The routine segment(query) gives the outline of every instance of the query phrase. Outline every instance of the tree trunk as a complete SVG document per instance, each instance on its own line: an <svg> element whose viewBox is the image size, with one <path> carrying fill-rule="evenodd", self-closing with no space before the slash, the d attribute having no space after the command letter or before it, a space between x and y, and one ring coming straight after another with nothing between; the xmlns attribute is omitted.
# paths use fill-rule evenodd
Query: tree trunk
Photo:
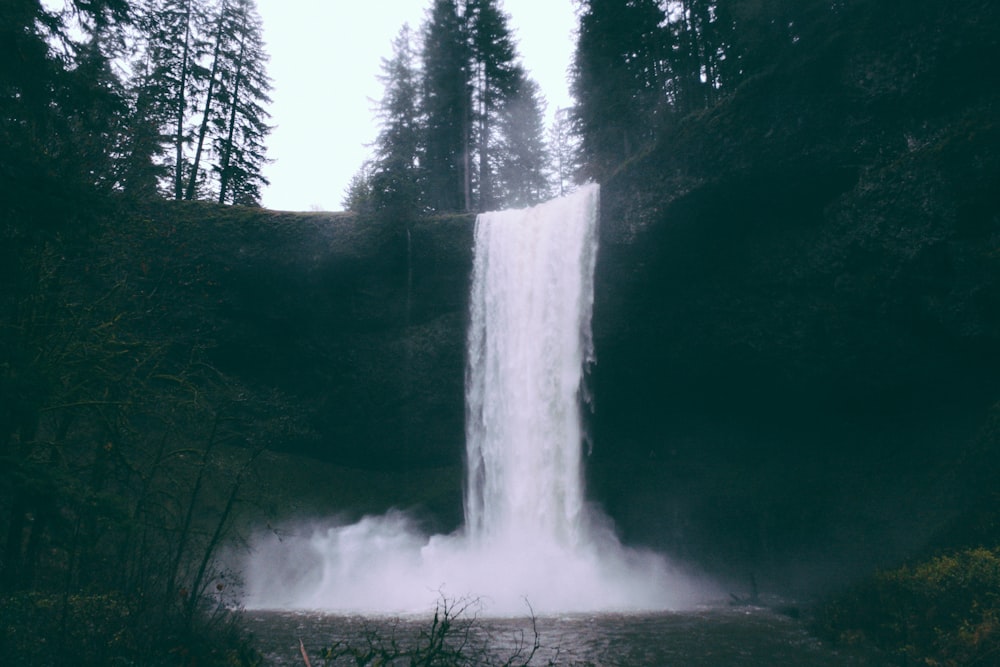
<svg viewBox="0 0 1000 667"><path fill-rule="evenodd" d="M480 125L480 145L479 149L480 157L479 169L480 181L480 194L479 209L481 213L493 207L492 181L489 165L489 147L490 137L489 114L490 103L489 92L489 77L485 70L485 65L482 66L484 70L481 76Z"/></svg>
<svg viewBox="0 0 1000 667"><path fill-rule="evenodd" d="M194 197L199 166L205 137L207 132L217 73L222 37L223 17L220 8L216 33L216 40L213 52L213 58L204 108L203 116L199 131L198 140L191 173L188 183L185 199L190 200Z"/></svg>
<svg viewBox="0 0 1000 667"><path fill-rule="evenodd" d="M189 68L188 64L190 47L191 21L191 4L193 0L188 0L185 10L185 37L183 46L179 82L176 134L175 135L175 200L181 200L183 193L183 135L187 77Z"/></svg>
<svg viewBox="0 0 1000 667"><path fill-rule="evenodd" d="M226 192L230 177L230 167L234 135L234 131L239 97L239 90L242 80L246 33L246 18L244 14L241 27L240 48L237 65L237 69L231 103L227 139L224 146L220 174L220 188L218 202L221 204L225 203Z"/></svg>

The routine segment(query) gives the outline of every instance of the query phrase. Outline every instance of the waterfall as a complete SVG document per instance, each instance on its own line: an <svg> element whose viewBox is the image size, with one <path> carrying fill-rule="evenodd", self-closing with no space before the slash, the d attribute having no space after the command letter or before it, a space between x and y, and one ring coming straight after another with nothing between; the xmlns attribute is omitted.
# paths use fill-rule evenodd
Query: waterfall
<svg viewBox="0 0 1000 667"><path fill-rule="evenodd" d="M598 185L588 185L573 194L532 208L480 214L476 222L466 385L466 429L467 469L465 519L469 538L487 543L508 540L552 540L569 547L582 539L583 496L581 453L580 391L585 366L594 360L590 329L597 244Z"/></svg>
<svg viewBox="0 0 1000 667"><path fill-rule="evenodd" d="M599 186L587 185L572 194L531 208L480 214L476 223L466 375L466 526L455 534L424 537L405 513L395 511L348 525L320 521L309 523L279 540L272 535L259 535L245 570L249 589L245 604L250 608L315 609L356 613L393 613L429 610L439 596L482 600L486 614L524 614L527 602L538 613L679 609L703 600L708 588L678 570L661 555L621 546L607 517L585 503L582 467L581 403L586 367L594 362L591 322L597 242Z"/></svg>

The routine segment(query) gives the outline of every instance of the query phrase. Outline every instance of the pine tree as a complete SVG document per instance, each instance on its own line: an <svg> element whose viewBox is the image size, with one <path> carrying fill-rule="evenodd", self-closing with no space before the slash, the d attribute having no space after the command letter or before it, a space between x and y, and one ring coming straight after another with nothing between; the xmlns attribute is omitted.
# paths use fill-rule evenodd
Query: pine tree
<svg viewBox="0 0 1000 667"><path fill-rule="evenodd" d="M239 17L235 11L236 7L234 0L222 0L215 16L211 47L212 49L211 62L207 78L207 86L202 104L202 110L193 162L184 197L189 200L193 198L200 178L200 164L210 120L217 116L223 110L218 99L217 84L220 73L224 50L233 48L231 42L239 27Z"/></svg>
<svg viewBox="0 0 1000 667"><path fill-rule="evenodd" d="M577 177L580 170L579 157L579 145L578 138L572 123L573 110L568 108L561 108L556 110L553 121L548 131L548 145L550 153L550 171L556 194L561 196L571 192L577 182Z"/></svg>
<svg viewBox="0 0 1000 667"><path fill-rule="evenodd" d="M61 210L75 197L115 184L114 164L121 137L120 124L124 111L120 82L109 66L114 27L124 25L128 9L121 0L95 0L71 3L70 11L60 14L33 0L0 2L0 188L0 229L14 229L22 223L12 219L26 213L25 219L46 219L55 225L68 218ZM32 202L22 212L22 202ZM52 217L43 212L52 209Z"/></svg>
<svg viewBox="0 0 1000 667"><path fill-rule="evenodd" d="M418 110L419 77L416 68L409 25L404 25L393 43L393 56L383 60L381 80L385 89L379 108L380 132L375 143L375 156L369 181L372 189L373 203L376 209L393 217L398 217L417 212L421 202L419 163L421 128Z"/></svg>
<svg viewBox="0 0 1000 667"><path fill-rule="evenodd" d="M151 197L159 193L161 183L167 180L170 170L166 157L166 149L162 130L169 122L167 105L163 103L168 95L151 75L153 67L151 58L143 56L134 66L135 72L132 82L127 83L125 94L129 110L127 122L126 140L120 166L120 181L123 191L136 196Z"/></svg>
<svg viewBox="0 0 1000 667"><path fill-rule="evenodd" d="M70 71L68 96L87 101L86 108L67 116L69 133L78 138L76 151L88 183L96 186L102 191L121 188L122 162L127 152L130 111L124 86L112 69L111 57L103 45L106 36L103 28L94 27L94 31L88 40L79 47L74 68Z"/></svg>
<svg viewBox="0 0 1000 667"><path fill-rule="evenodd" d="M544 137L544 104L537 84L527 77L526 73L518 69L516 83L505 99L499 118L499 138L496 151L498 204L503 207L521 207L538 203L551 195L551 187L547 174L550 159Z"/></svg>
<svg viewBox="0 0 1000 667"><path fill-rule="evenodd" d="M180 51L174 55L177 59L174 75L176 79L174 108L174 198L180 200L183 195L184 174L185 168L184 147L189 141L187 133L187 115L190 104L200 82L195 65L205 44L198 39L198 27L197 22L204 18L200 5L196 5L195 0L181 0L176 25L180 39L172 43Z"/></svg>
<svg viewBox="0 0 1000 667"><path fill-rule="evenodd" d="M494 152L497 148L498 139L495 134L501 111L515 94L523 74L516 61L517 56L513 37L509 28L507 16L501 11L494 0L468 0L466 7L466 17L468 23L475 119L477 131L476 141L478 174L478 197L479 211L494 208L498 205L498 195L494 183L498 166Z"/></svg>
<svg viewBox="0 0 1000 667"><path fill-rule="evenodd" d="M584 177L598 179L655 139L655 129L669 101L667 58L670 34L662 28L667 18L655 0L586 0L582 9L577 47L573 67L573 91L576 98L576 122L580 132L582 156L586 164Z"/></svg>
<svg viewBox="0 0 1000 667"><path fill-rule="evenodd" d="M423 159L421 164L426 205L433 211L470 210L472 193L471 152L471 91L469 79L469 51L463 17L459 15L455 0L435 0L424 29L422 55L423 86L421 93L421 113L424 120Z"/></svg>
<svg viewBox="0 0 1000 667"><path fill-rule="evenodd" d="M136 74L131 86L134 99L135 123L140 129L158 125L162 147L150 155L169 176L169 183L164 183L164 193L173 198L180 199L184 196L185 175L190 175L191 167L186 155L186 148L192 142L193 130L190 124L196 101L204 90L207 71L199 64L207 44L202 38L207 17L201 0L149 0L147 4L137 7L137 24L143 42L138 61L133 67ZM141 153L134 160L138 165L142 158ZM135 148L148 149L144 142Z"/></svg>
<svg viewBox="0 0 1000 667"><path fill-rule="evenodd" d="M265 69L267 58L263 42L263 29L254 0L234 0L233 7L238 23L228 49L223 49L220 56L224 58L225 65L220 68L220 100L224 106L225 114L214 126L213 147L219 161L214 167L219 179L218 202L246 205L259 205L262 186L268 183L261 170L267 162L265 140L271 129L267 122L269 115L263 105L271 101L268 95L271 85Z"/></svg>
<svg viewBox="0 0 1000 667"><path fill-rule="evenodd" d="M267 59L261 38L262 28L252 0L194 0L146 0L135 5L140 47L131 67L134 75L129 87L132 116L130 123L131 142L123 186L133 192L149 192L152 182L159 182L163 193L173 198L213 197L222 201L259 202L261 186L266 182L260 170L266 162L264 140L269 131L265 106L270 85L264 67ZM211 169L202 166L210 161Z"/></svg>
<svg viewBox="0 0 1000 667"><path fill-rule="evenodd" d="M670 51L668 58L670 74L674 82L674 105L683 112L703 108L713 102L722 83L721 63L724 58L724 37L718 32L721 25L717 19L717 9L715 0L679 0L674 6L674 10L669 17L669 32L676 47Z"/></svg>
<svg viewBox="0 0 1000 667"><path fill-rule="evenodd" d="M369 213L374 209L372 181L372 166L370 161L365 161L351 179L345 190L341 204L345 210L357 213Z"/></svg>

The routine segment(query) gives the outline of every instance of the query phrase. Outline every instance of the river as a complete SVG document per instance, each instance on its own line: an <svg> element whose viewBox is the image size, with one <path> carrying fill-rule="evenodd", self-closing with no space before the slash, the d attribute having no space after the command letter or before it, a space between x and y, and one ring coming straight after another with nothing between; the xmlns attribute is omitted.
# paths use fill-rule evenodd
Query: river
<svg viewBox="0 0 1000 667"><path fill-rule="evenodd" d="M866 667L885 664L871 656L838 652L810 635L802 621L762 607L705 607L694 611L633 614L583 614L534 618L539 646L530 665L725 667L850 667ZM342 640L360 648L373 632L384 638L393 637L406 648L419 633L431 627L431 617L356 617L301 612L247 611L247 622L269 664L304 666L298 643L301 639L315 667L325 664L320 657L322 649ZM457 638L463 629L462 621L472 620L468 637L471 652L488 645L493 663L501 664L519 648L530 652L535 634L529 612L520 618L474 618L473 610L457 617L453 636Z"/></svg>

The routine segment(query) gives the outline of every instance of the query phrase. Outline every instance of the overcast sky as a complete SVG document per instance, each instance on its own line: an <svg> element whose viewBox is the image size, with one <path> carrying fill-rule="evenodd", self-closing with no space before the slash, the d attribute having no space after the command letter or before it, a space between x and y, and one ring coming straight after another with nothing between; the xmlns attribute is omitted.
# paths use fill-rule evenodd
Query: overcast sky
<svg viewBox="0 0 1000 667"><path fill-rule="evenodd" d="M339 210L346 185L370 152L366 146L378 134L371 107L383 94L378 78L382 59L391 56L391 42L405 22L419 32L431 0L257 0L270 60L268 71L273 81L271 123L276 126L268 140L268 156L275 161L264 170L271 183L262 193L265 207L283 210ZM570 104L566 74L572 57L575 20L573 0L500 0L500 5L509 16L524 64L541 88L551 114L556 107Z"/></svg>

